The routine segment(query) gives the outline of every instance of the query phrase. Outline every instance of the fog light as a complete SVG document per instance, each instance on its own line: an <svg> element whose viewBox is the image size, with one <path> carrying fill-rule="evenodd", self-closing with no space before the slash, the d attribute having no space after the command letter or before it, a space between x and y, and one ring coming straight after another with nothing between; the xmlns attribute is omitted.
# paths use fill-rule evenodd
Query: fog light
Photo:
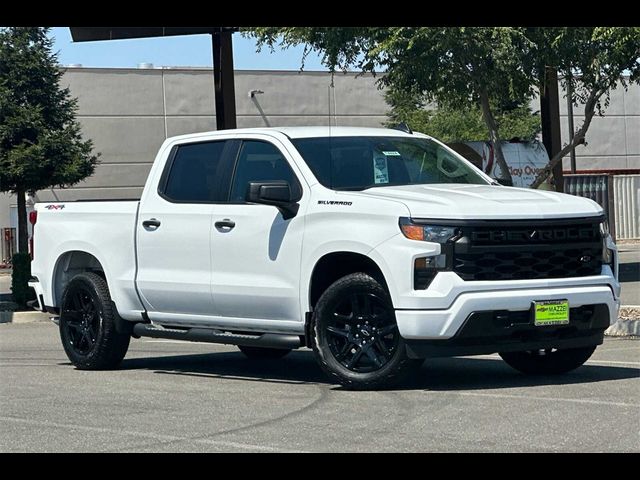
<svg viewBox="0 0 640 480"><path fill-rule="evenodd" d="M440 270L446 269L447 263L446 255L437 255L439 256L426 257L422 257L415 259L414 266L414 290L423 290L427 289L434 279L437 274Z"/></svg>

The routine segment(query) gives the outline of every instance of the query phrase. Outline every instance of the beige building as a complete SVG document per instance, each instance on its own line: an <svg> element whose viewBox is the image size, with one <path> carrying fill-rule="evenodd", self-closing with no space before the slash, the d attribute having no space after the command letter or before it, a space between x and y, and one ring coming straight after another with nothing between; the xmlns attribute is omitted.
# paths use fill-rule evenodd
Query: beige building
<svg viewBox="0 0 640 480"><path fill-rule="evenodd" d="M175 68L120 69L68 68L62 81L80 101L78 114L85 136L93 140L101 162L94 175L72 188L39 192L36 201L114 198L135 198L139 196L157 149L167 137L192 132L215 130L215 121L213 77L210 69ZM372 75L338 74L333 77L323 72L271 71L236 71L236 100L238 127L309 125L378 126L385 122L388 108ZM614 91L605 117L596 117L588 134L588 145L577 148L577 165L580 170L603 169L640 169L640 87L635 85L626 92L620 88ZM16 227L15 199L0 193L0 229ZM563 142L567 140L566 102L561 99ZM4 237L1 237L0 260L6 249ZM576 126L581 120L580 109L575 109Z"/></svg>

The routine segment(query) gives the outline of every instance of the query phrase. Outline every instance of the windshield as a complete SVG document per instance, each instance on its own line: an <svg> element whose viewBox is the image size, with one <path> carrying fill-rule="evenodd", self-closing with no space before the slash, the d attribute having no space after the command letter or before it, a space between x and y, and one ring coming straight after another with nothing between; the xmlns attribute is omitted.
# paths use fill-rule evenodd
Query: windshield
<svg viewBox="0 0 640 480"><path fill-rule="evenodd" d="M373 187L425 184L490 184L476 168L462 161L455 155L434 141L423 138L389 137L336 137L291 139L293 143L320 183L326 187L336 190L362 190Z"/></svg>

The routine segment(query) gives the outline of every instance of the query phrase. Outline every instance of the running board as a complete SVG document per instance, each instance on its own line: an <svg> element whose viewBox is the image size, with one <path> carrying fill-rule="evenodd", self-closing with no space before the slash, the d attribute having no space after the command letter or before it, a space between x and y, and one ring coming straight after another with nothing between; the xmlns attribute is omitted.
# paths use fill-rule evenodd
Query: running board
<svg viewBox="0 0 640 480"><path fill-rule="evenodd" d="M297 335L271 334L240 334L224 332L219 330L202 328L193 328L182 330L180 329L160 328L150 324L142 323L138 323L133 328L133 337L145 337L187 341L224 344L244 346L250 346L283 349L297 349L305 345L303 338Z"/></svg>

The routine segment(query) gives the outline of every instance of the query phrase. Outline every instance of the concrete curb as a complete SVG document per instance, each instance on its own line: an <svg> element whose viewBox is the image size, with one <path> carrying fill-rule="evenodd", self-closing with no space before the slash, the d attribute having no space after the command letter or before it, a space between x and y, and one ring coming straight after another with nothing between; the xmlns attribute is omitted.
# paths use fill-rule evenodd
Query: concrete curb
<svg viewBox="0 0 640 480"><path fill-rule="evenodd" d="M623 320L619 319L618 321L605 331L605 335L614 337L629 336L640 336L640 320Z"/></svg>
<svg viewBox="0 0 640 480"><path fill-rule="evenodd" d="M640 336L640 306L629 305L625 305L620 307L618 321L609 328L605 333L605 335L612 336Z"/></svg>
<svg viewBox="0 0 640 480"><path fill-rule="evenodd" d="M34 311L32 312L0 312L0 324L8 323L19 324L37 323L50 321L50 315L48 314Z"/></svg>

